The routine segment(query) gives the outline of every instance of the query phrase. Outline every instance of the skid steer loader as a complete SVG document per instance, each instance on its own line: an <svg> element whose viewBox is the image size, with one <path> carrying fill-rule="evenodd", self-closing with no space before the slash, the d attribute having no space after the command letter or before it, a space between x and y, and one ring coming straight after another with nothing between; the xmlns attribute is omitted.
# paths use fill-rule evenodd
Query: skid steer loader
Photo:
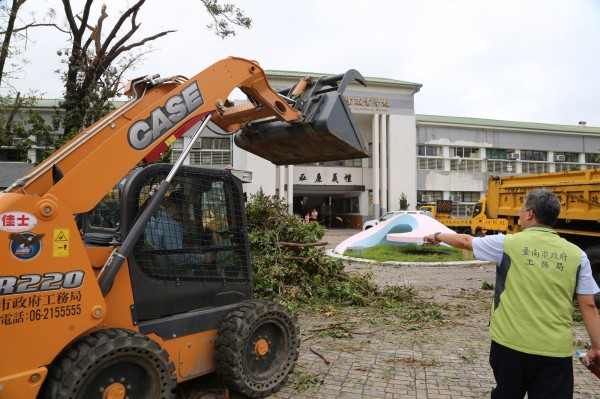
<svg viewBox="0 0 600 399"><path fill-rule="evenodd" d="M265 397L278 390L294 368L300 342L298 324L286 309L272 302L254 299L244 205L243 183L250 180L249 172L183 166L183 161L208 123L234 135L238 145L278 165L366 157L368 152L342 95L350 80L365 81L357 71L319 79L305 78L292 88L274 91L257 62L231 57L215 63L192 78L149 76L132 81L128 88L131 100L73 138L28 174L0 193L0 336L2 351L0 366L0 398L173 398L176 384L216 371L230 388L250 397ZM191 141L174 164L154 163L176 139L197 125ZM250 101L234 107L227 97L238 87ZM320 151L314 152L305 142L317 141Z"/></svg>

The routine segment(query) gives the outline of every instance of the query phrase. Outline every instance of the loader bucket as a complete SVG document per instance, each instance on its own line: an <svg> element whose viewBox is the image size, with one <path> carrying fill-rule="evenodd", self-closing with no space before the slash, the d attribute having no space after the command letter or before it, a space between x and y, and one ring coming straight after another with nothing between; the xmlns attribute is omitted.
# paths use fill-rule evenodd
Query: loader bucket
<svg viewBox="0 0 600 399"><path fill-rule="evenodd" d="M243 130L234 136L234 140L237 146L245 150L268 160L277 165L287 165L352 159L369 157L368 150L356 125L350 110L344 98L340 92L331 91L318 94L308 99L304 107L302 121L289 123L280 121L256 123L245 126Z"/></svg>

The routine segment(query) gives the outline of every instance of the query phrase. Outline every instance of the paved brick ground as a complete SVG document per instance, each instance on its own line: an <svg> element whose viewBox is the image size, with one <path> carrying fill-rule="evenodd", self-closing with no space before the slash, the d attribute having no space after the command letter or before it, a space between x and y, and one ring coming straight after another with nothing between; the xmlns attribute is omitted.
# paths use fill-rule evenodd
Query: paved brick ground
<svg viewBox="0 0 600 399"><path fill-rule="evenodd" d="M382 398L448 399L453 398L486 398L494 385L493 375L488 363L489 338L487 333L489 310L492 291L482 290L483 282L494 284L494 265L480 264L431 266L417 265L377 265L352 262L347 265L347 271L354 273L371 273L379 285L410 285L417 290L420 298L446 307L444 311L446 322L413 330L395 323L393 315L372 321L367 313L356 309L344 314L330 315L301 315L299 319L302 337L301 354L292 381L271 397L284 399L343 398L353 399ZM575 399L600 399L600 381L575 361ZM186 389L184 385L177 397L189 399L226 397L222 389ZM333 230L323 239L329 242L328 248L332 248L356 230ZM318 333L337 323L343 333L337 338ZM574 340L588 340L582 325L575 327ZM321 354L325 359L315 354L312 350Z"/></svg>

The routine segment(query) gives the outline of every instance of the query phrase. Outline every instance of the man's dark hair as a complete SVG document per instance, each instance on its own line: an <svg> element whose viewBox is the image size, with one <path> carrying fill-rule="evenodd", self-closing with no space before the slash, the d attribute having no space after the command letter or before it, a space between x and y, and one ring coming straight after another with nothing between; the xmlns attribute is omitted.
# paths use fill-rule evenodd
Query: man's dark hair
<svg viewBox="0 0 600 399"><path fill-rule="evenodd" d="M527 194L525 198L525 209L529 209L533 211L537 219L542 225L553 226L556 224L561 208L560 199L553 193L547 190L541 189L535 189Z"/></svg>
<svg viewBox="0 0 600 399"><path fill-rule="evenodd" d="M178 206L182 206L183 202L183 193L179 190L174 190L176 191L172 191L164 200L166 204Z"/></svg>

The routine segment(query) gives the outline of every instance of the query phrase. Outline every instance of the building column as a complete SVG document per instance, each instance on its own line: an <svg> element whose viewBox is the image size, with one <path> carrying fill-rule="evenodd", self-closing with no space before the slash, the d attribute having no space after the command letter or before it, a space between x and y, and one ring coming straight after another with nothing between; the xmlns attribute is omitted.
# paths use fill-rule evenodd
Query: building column
<svg viewBox="0 0 600 399"><path fill-rule="evenodd" d="M379 114L374 114L372 122L372 168L373 200L373 204L374 218L377 219L381 216L380 211L380 187L379 178L380 180L379 171Z"/></svg>
<svg viewBox="0 0 600 399"><path fill-rule="evenodd" d="M444 159L444 171L450 171L451 169L450 150L449 146L445 145L442 148L442 155Z"/></svg>
<svg viewBox="0 0 600 399"><path fill-rule="evenodd" d="M288 210L289 214L293 214L293 197L294 193L293 186L293 165L288 165L287 168L287 198Z"/></svg>
<svg viewBox="0 0 600 399"><path fill-rule="evenodd" d="M548 156L549 168L548 167L549 172L555 172L556 170L556 163L554 162L555 156L554 157L555 152L553 151L548 151Z"/></svg>
<svg viewBox="0 0 600 399"><path fill-rule="evenodd" d="M487 175L487 151L486 147L480 147L479 150L479 158L482 160L481 165L481 170L479 171L486 173ZM486 187L485 187L486 189L488 188Z"/></svg>
<svg viewBox="0 0 600 399"><path fill-rule="evenodd" d="M287 167L285 166L279 165L281 166L276 166L276 170L278 175L278 179L277 192L280 198L287 198L285 197L287 194L285 188L286 174L285 174Z"/></svg>
<svg viewBox="0 0 600 399"><path fill-rule="evenodd" d="M381 214L386 213L389 209L389 204L390 202L388 196L388 171L387 148L387 115L382 113L381 118L380 130L381 134L380 148L381 148L380 154L380 158L381 190Z"/></svg>

